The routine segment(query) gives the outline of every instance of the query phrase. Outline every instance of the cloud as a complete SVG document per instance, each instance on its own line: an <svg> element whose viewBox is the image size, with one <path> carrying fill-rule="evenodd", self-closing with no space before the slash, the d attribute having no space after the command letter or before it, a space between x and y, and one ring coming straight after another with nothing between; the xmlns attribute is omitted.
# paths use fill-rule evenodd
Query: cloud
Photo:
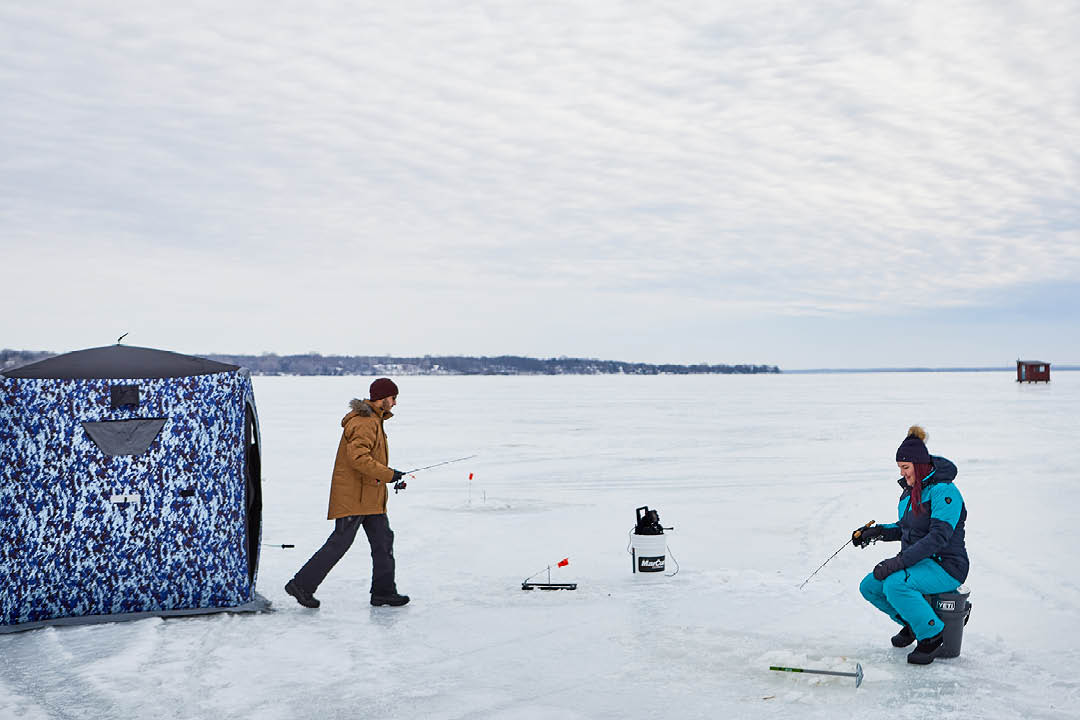
<svg viewBox="0 0 1080 720"><path fill-rule="evenodd" d="M504 333L516 322L499 311L525 312L542 297L559 317L588 329L624 321L591 313L679 307L751 317L859 314L974 306L1010 288L1080 280L1080 101L1071 69L1080 66L1080 13L1073 3L854 3L527 3L263 4L41 3L0 9L0 211L2 256L65 278L61 299L96 297L103 311L121 306L135 276L144 291L163 287L155 272L174 268L164 287L183 295L203 277L234 268L202 291L217 306L240 306L257 291L290 329L319 311L340 325L350 312L340 290L360 282L373 294L400 303L404 284L418 307L496 304L483 314ZM398 311L404 339L429 336L423 311ZM109 271L88 275L104 256L127 271L127 286ZM198 325L181 304L168 315L178 328ZM31 293L38 284L32 272L5 293ZM42 299L46 323L61 307ZM275 288L309 288L283 299ZM17 323L8 332L34 337Z"/></svg>

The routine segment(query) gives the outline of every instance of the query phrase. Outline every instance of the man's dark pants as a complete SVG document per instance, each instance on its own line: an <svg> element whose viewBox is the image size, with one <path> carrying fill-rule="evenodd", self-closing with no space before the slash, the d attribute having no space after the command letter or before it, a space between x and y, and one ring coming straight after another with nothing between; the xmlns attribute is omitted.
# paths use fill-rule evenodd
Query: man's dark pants
<svg viewBox="0 0 1080 720"><path fill-rule="evenodd" d="M314 593L330 571L351 547L360 526L363 526L370 545L373 568L371 590L371 595L384 596L396 594L395 573L395 562L393 554L393 544L394 534L390 527L387 514L349 516L336 519L334 530L324 544L295 575L294 579L300 587L310 593Z"/></svg>

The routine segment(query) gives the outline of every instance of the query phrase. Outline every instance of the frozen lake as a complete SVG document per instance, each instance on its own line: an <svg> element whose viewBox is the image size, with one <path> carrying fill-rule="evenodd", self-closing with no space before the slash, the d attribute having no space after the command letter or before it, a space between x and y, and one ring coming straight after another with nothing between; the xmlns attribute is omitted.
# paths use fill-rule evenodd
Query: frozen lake
<svg viewBox="0 0 1080 720"><path fill-rule="evenodd" d="M255 378L264 446L264 542L297 544L294 550L264 547L258 589L273 602L274 612L47 629L0 637L0 718L650 718L775 717L1063 718L1077 716L1080 602L1075 556L1080 508L1080 372L1057 372L1049 385L1018 385L1010 372L822 375L599 377L401 377L397 415L387 424L391 465L403 470L476 453L476 459L419 473L390 503L400 590L414 601L402 609L369 607L370 561L363 536L318 591L321 610L301 609L281 588L332 529L325 517L330 472L348 399L365 396L369 378ZM847 547L800 591L799 585L865 521L894 522L898 492L894 450L914 422L928 428L930 452L953 459L967 507L972 613L960 657L915 668L888 642L896 627L858 595L862 575L900 546ZM679 573L673 577L634 577L626 548L636 506L658 508ZM571 562L551 579L580 583L577 592L522 592L523 578L567 556ZM771 673L770 663L851 671L858 661L866 674L861 689L846 678Z"/></svg>

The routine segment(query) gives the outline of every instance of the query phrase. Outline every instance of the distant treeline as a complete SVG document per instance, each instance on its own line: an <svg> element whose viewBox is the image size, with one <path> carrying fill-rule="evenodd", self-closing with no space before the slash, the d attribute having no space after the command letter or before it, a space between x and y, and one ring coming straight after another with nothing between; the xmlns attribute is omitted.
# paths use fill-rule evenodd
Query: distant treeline
<svg viewBox="0 0 1080 720"><path fill-rule="evenodd" d="M452 356L399 357L387 356L328 356L313 353L301 355L228 355L210 354L203 357L249 368L253 373L263 375L570 375L616 374L648 375L667 374L743 374L780 373L778 366L745 364L725 365L696 364L692 365L632 363L593 359L564 357L544 359L515 356L484 357ZM11 350L0 350L0 371L51 357L55 353Z"/></svg>
<svg viewBox="0 0 1080 720"><path fill-rule="evenodd" d="M211 359L245 366L258 374L343 375L414 374L423 375L495 375L626 374L645 375L668 374L737 374L780 373L779 367L762 365L706 365L649 364L566 357L544 359L516 356L481 357L457 356L394 357L390 356L324 356L316 354L279 356L271 354L255 356L209 355Z"/></svg>

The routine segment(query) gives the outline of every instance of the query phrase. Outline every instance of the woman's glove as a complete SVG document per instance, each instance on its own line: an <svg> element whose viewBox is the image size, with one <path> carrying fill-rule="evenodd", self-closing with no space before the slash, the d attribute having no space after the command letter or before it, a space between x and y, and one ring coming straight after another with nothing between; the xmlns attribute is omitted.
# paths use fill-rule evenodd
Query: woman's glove
<svg viewBox="0 0 1080 720"><path fill-rule="evenodd" d="M880 562L874 567L873 572L874 578L880 581L884 581L889 576L905 567L899 555L892 558L887 559Z"/></svg>
<svg viewBox="0 0 1080 720"><path fill-rule="evenodd" d="M851 538L852 544L857 547L864 548L868 546L872 541L882 536L885 531L879 526L873 526L867 527L863 526L853 531Z"/></svg>

